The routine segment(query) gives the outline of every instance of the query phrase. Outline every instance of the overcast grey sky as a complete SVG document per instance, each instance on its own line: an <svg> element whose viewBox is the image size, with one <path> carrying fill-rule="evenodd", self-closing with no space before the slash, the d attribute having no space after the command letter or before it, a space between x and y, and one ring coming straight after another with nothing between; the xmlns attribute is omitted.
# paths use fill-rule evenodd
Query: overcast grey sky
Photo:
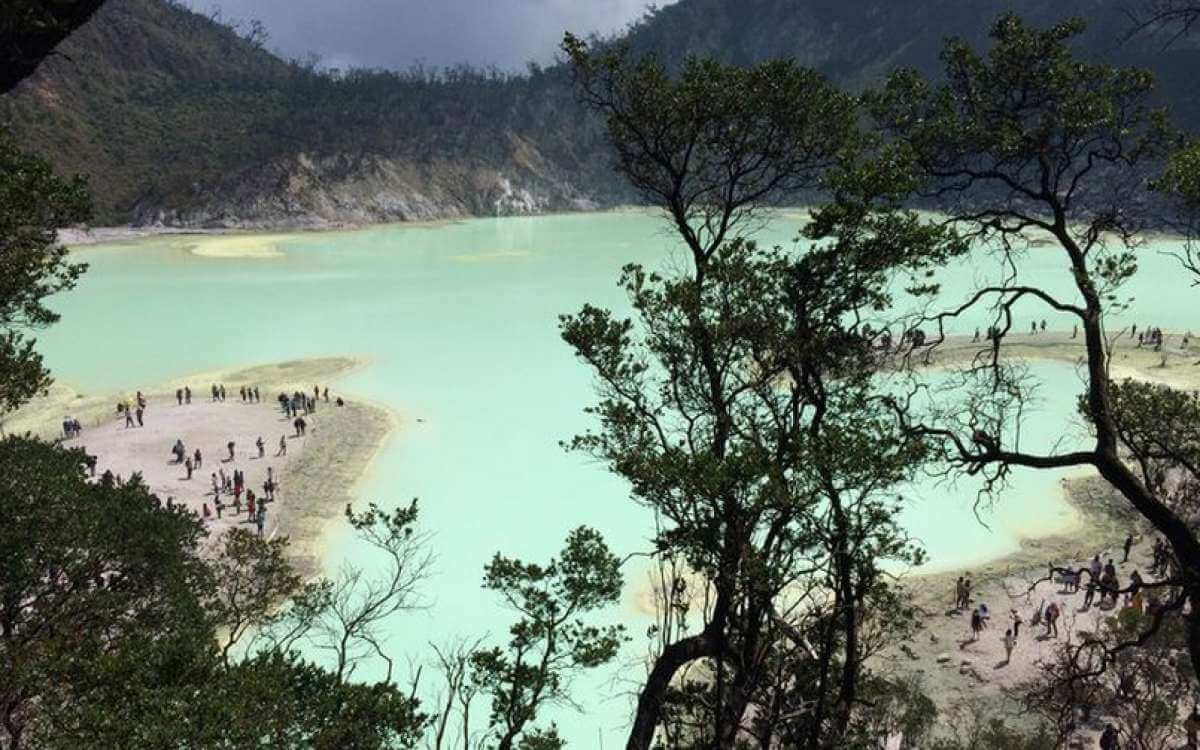
<svg viewBox="0 0 1200 750"><path fill-rule="evenodd" d="M203 13L218 8L226 18L262 20L271 35L267 47L294 58L315 51L330 65L406 68L419 60L436 67L463 62L521 70L527 61L551 62L565 29L582 34L593 32L608 33L620 30L643 13L649 0L190 0L193 8ZM673 0L659 0L661 6Z"/></svg>

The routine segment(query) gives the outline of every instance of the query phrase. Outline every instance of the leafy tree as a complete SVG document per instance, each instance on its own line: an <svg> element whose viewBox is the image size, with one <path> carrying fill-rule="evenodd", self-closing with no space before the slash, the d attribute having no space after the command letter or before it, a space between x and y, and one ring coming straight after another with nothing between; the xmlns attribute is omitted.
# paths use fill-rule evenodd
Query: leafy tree
<svg viewBox="0 0 1200 750"><path fill-rule="evenodd" d="M215 582L215 595L206 608L218 621L223 632L220 650L223 661L228 665L231 652L247 633L271 623L279 602L286 601L300 591L301 581L286 558L288 540L282 537L268 540L245 529L236 528L226 531L219 539L211 567Z"/></svg>
<svg viewBox="0 0 1200 750"><path fill-rule="evenodd" d="M384 626L394 615L419 607L419 585L428 575L432 559L427 547L427 537L416 531L417 501L387 511L372 503L365 512L355 512L347 506L346 516L359 542L372 548L379 556L369 571L346 562L333 580L323 579L301 586L287 606L280 609L256 635L251 647L291 652L302 642L328 654L335 664L334 672L339 680L348 681L358 665L365 659L378 658L387 665L385 681L391 683L394 664L385 647Z"/></svg>
<svg viewBox="0 0 1200 750"><path fill-rule="evenodd" d="M653 656L626 746L647 749L658 736L671 747L730 746L748 735L760 746L819 747L838 745L849 734L879 631L901 638L909 622L879 566L889 559L916 564L921 556L894 522L898 502L889 489L910 476L923 459L923 444L900 433L872 375L880 361L865 321L890 305L889 284L898 276L920 274L960 249L954 239L897 207L909 183L905 171L862 161L854 101L811 72L783 60L743 69L692 59L673 77L651 59L630 60L620 48L591 48L569 35L565 42L582 100L606 118L619 170L648 202L661 208L686 249L687 268L663 276L632 264L621 275L637 321L591 306L562 318L562 336L598 377L597 431L578 436L569 445L598 457L629 482L635 499L653 510L660 523L653 554L683 577L667 584L671 606L683 611L676 592L687 589L703 621L696 632L674 627ZM763 248L747 238L764 221L763 207L823 184L846 198L818 213L804 231L809 248ZM876 607L888 607L891 617L875 620Z"/></svg>
<svg viewBox="0 0 1200 750"><path fill-rule="evenodd" d="M170 661L179 644L211 638L211 622L194 593L209 586L209 571L194 553L203 530L193 517L162 508L137 479L119 485L108 481L89 485L84 476L82 451L67 451L32 439L12 437L0 441L0 464L6 468L0 480L0 669L6 677L0 683L0 745L8 750L40 745L40 740L26 737L26 729L35 717L52 717L95 704L93 697L103 693L110 664L153 657L159 665Z"/></svg>
<svg viewBox="0 0 1200 750"><path fill-rule="evenodd" d="M1089 664L1058 674L1110 673L1123 651L1137 647L1176 618L1184 618L1183 638L1193 669L1200 664L1200 608L1183 609L1200 594L1200 551L1195 500L1196 475L1193 397L1167 388L1109 379L1111 314L1124 307L1118 291L1136 271L1136 253L1147 219L1148 179L1177 145L1162 112L1147 105L1152 82L1148 73L1078 60L1070 42L1084 24L1073 20L1045 29L1032 28L1008 14L994 23L992 48L984 55L955 40L944 50L945 83L933 84L910 71L897 72L869 99L873 115L896 148L909 154L924 184L917 194L938 197L951 222L974 240L972 254L997 260L1000 282L977 289L964 304L934 315L939 331L966 312L987 306L998 334L960 374L972 388L964 402L933 395L931 414L911 424L915 434L936 440L948 465L985 478L988 490L1003 483L1012 468L1092 467L1169 545L1178 566L1169 580L1149 583L1174 592L1136 638L1117 642L1094 639L1077 655ZM1019 442L1019 408L1029 396L1020 365L1003 357L1017 302L1038 304L1067 317L1082 330L1084 390L1078 402L1093 434L1082 448L1041 453L1024 450ZM1052 294L1047 278L1030 279L1021 273L1023 254L1033 241L1046 241L1061 255L1069 295ZM1188 195L1190 178L1180 170L1193 156L1182 154L1160 186Z"/></svg>
<svg viewBox="0 0 1200 750"><path fill-rule="evenodd" d="M47 161L18 149L7 130L0 126L0 256L5 272L0 279L0 413L14 409L50 384L49 374L33 346L35 342L25 338L23 331L45 327L57 321L59 316L43 304L48 296L72 287L87 266L70 261L66 248L57 243L56 229L89 219L90 201L82 177L67 181L55 175Z"/></svg>
<svg viewBox="0 0 1200 750"><path fill-rule="evenodd" d="M240 662L228 670L214 674L205 700L194 715L205 717L204 732L213 739L202 744L206 747L232 748L291 748L295 750L339 750L346 747L367 750L415 747L423 735L428 717L418 711L418 702L388 682L365 684L342 681L334 672L277 651L266 651Z"/></svg>
<svg viewBox="0 0 1200 750"><path fill-rule="evenodd" d="M490 724L498 750L556 748L565 745L554 730L530 727L540 710L547 705L570 703L568 684L571 674L608 663L615 657L624 638L622 625L601 626L585 623L584 616L618 600L621 588L620 560L612 554L597 531L583 526L571 532L560 555L544 566L526 563L497 554L485 569L484 588L498 593L508 606L521 615L511 627L507 646L476 650L471 657L471 678L477 689L491 698Z"/></svg>
<svg viewBox="0 0 1200 750"><path fill-rule="evenodd" d="M232 649L247 629L269 623L268 612L297 587L296 577L281 556L285 545L234 532L219 542L210 561L199 554L205 527L192 513L163 507L136 477L121 485L106 477L93 484L85 477L82 452L28 438L10 437L0 442L0 463L6 469L0 481L0 674L0 749L26 748L273 748L412 747L428 721L417 700L389 680L368 684L349 683L341 673L300 660L292 650L268 644L239 657Z"/></svg>

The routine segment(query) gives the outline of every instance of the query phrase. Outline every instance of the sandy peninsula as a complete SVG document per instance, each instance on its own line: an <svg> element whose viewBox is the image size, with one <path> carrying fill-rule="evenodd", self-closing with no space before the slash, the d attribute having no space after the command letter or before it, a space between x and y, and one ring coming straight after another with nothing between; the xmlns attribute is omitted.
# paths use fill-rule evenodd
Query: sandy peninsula
<svg viewBox="0 0 1200 750"><path fill-rule="evenodd" d="M1112 605L1083 607L1084 591L1067 593L1058 582L1042 581L1051 565L1083 567L1098 553L1103 561L1113 560L1123 585L1135 569L1148 579L1154 539L1152 531L1102 479L1085 469L1062 482L1062 499L1076 510L1077 524L1056 534L1024 537L1019 551L957 571L909 575L903 581L920 613L924 627L913 643L890 649L884 658L888 669L898 674L916 675L942 710L949 710L964 699L1015 722L1021 721L1005 692L1037 678L1041 663L1051 658L1054 647L1077 633L1096 630L1100 623L1118 612ZM1200 386L1200 343L1192 339L1185 348L1183 332L1167 333L1162 351L1139 345L1127 331L1110 336L1112 356L1109 372L1114 379L1132 378L1191 390ZM1002 347L1003 357L1056 361L1082 366L1085 353L1082 341L1067 332L1010 335ZM972 604L986 603L992 614L990 624L978 640L970 641L970 611L953 609L955 582L960 574L972 580ZM968 337L954 337L937 348L929 364L934 367L967 363L989 349ZM1043 628L1029 625L1034 612L1054 599L1063 611L1058 638L1048 636ZM1006 662L1002 636L1012 625L1013 609L1024 622L1011 662ZM1128 562L1122 562L1124 538L1131 532L1136 540ZM1068 398L1072 394L1054 394L1054 398Z"/></svg>
<svg viewBox="0 0 1200 750"><path fill-rule="evenodd" d="M300 573L308 577L320 571L321 543L330 522L341 517L354 489L398 420L388 410L341 393L335 381L360 365L359 359L319 358L200 374L152 386L133 384L127 392L86 398L61 385L4 420L5 432L30 432L48 438L61 437L61 424L66 415L78 419L84 427L80 437L63 442L97 457L97 476L107 471L127 479L137 471L154 493L201 514L205 504L212 515L207 522L212 540L237 523L255 529L245 510L236 518L230 505L218 520L213 499L211 474L239 469L245 474L247 486L260 496L270 466L277 484L276 501L269 505L264 534L289 537L292 560ZM300 437L276 400L277 394L301 390L311 394L315 384L322 388L322 397L309 417L305 434ZM143 426L127 427L115 408L118 401L133 396L139 388L147 399ZM170 451L176 440L182 440L189 455L200 449L203 463L188 480L185 467L176 462ZM238 393L241 386L258 387L262 402L244 402ZM176 389L191 387L191 404L178 404ZM211 384L225 384L225 401L211 399ZM266 446L260 459L256 441L261 436ZM287 444L286 455L280 455L280 438ZM235 442L232 461L226 444ZM344 398L344 407L335 406L338 395ZM329 402L324 401L323 388L329 387Z"/></svg>

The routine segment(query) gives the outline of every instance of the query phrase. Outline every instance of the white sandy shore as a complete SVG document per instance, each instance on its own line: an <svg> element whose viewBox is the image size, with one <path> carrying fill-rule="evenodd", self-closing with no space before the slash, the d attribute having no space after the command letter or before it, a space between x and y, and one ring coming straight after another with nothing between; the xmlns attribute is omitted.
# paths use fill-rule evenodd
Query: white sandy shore
<svg viewBox="0 0 1200 750"><path fill-rule="evenodd" d="M396 419L386 409L349 398L340 409L333 402L340 393L332 383L362 363L348 357L304 360L197 375L142 390L148 400L143 427L127 427L114 408L119 399L135 392L85 398L59 386L6 420L7 432L33 432L49 438L60 434L63 416L75 416L85 425L81 436L64 444L83 447L97 458L97 476L107 470L126 478L137 472L162 500L169 497L199 514L206 503L213 516L208 523L213 539L235 523L254 529L243 498L241 518L235 518L230 504L222 518L216 518L211 475L221 469L230 475L235 468L245 473L248 487L261 497L269 466L274 470L277 500L268 506L265 533L289 536L292 561L306 577L319 570L322 540L330 521L341 516L347 503L352 502L355 486L395 425ZM330 386L330 403L322 399L309 417L306 435L298 437L275 397L299 389L311 394L313 385ZM200 448L203 465L187 480L185 466L175 463L170 451L176 440L182 440L190 456ZM237 392L241 385L258 385L262 403L244 403ZM191 404L178 405L174 390L186 384L192 388ZM225 402L211 400L211 383L225 384ZM266 444L265 457L259 458L255 442L260 435ZM277 456L281 436L288 443L286 456ZM235 441L234 459L229 460L227 442Z"/></svg>
<svg viewBox="0 0 1200 750"><path fill-rule="evenodd" d="M1101 478L1085 470L1062 483L1062 498L1076 510L1076 522L1054 534L1031 534L1021 539L1021 550L956 571L910 576L906 581L926 627L909 647L890 649L885 658L890 670L920 676L930 696L944 709L968 696L991 705L992 709L1018 723L1022 718L1010 714L1005 691L1039 677L1041 664L1052 656L1054 648L1076 632L1095 630L1103 619L1116 615L1117 607L1082 607L1083 592L1065 593L1057 583L1031 584L1045 574L1050 564L1081 567L1098 553L1104 561L1114 558L1122 585L1136 568L1147 580L1152 537L1140 532L1145 524ZM1200 388L1200 346L1193 340L1191 351L1182 347L1182 332L1168 334L1163 352L1140 346L1126 333L1115 338L1110 373L1116 379L1132 378L1187 389ZM1011 335L1002 348L1004 357L1057 361L1081 366L1085 353L1082 341L1065 332ZM993 614L991 624L978 641L968 641L970 612L951 609L956 576L965 575L973 581L973 604L986 603ZM954 337L941 346L932 361L934 367L966 363L989 350L969 337ZM1033 614L1044 602L1057 600L1063 612L1059 638L1046 637L1044 629L1028 626ZM1003 636L1010 623L1009 611L1015 608L1026 623L1011 662L1004 661ZM1129 563L1122 564L1121 545L1127 533L1135 533L1136 544ZM1054 398L1069 398L1075 394L1054 394Z"/></svg>

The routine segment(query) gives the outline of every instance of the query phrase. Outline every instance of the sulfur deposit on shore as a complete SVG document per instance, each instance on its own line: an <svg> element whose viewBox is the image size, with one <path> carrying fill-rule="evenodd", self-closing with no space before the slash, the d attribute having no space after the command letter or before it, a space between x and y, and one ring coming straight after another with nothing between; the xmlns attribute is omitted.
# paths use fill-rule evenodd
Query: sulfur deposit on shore
<svg viewBox="0 0 1200 750"><path fill-rule="evenodd" d="M205 503L212 515L207 522L213 537L236 524L255 529L245 510L235 518L229 495L223 495L226 510L218 520L213 499L211 475L221 470L230 475L236 468L245 474L247 487L261 497L269 466L278 486L276 502L269 503L264 533L289 537L292 561L303 576L319 572L322 538L331 521L341 517L358 482L394 427L395 419L386 409L346 397L336 387L335 381L362 363L350 358L320 358L198 374L148 388L133 384L127 392L85 397L62 385L6 418L3 427L8 434L29 432L47 438L60 438L63 418L71 415L83 425L81 437L63 442L97 457L97 477L107 470L126 479L137 472L154 493L201 514ZM299 435L275 398L279 393L312 392L314 386L329 387L329 401L320 398L303 435ZM139 387L147 401L143 426L126 427L124 417L116 413L117 402L133 397ZM203 463L188 480L184 466L176 462L170 451L176 440L182 440L189 456L200 449ZM261 402L244 402L238 393L241 386L258 387ZM190 386L192 403L179 405L175 390ZM213 401L210 390L213 383L225 385L225 400ZM260 436L266 445L261 459L255 443ZM233 460L229 459L227 443L235 442ZM286 455L279 455L281 437L287 445ZM336 397L343 396L346 405L336 407Z"/></svg>

